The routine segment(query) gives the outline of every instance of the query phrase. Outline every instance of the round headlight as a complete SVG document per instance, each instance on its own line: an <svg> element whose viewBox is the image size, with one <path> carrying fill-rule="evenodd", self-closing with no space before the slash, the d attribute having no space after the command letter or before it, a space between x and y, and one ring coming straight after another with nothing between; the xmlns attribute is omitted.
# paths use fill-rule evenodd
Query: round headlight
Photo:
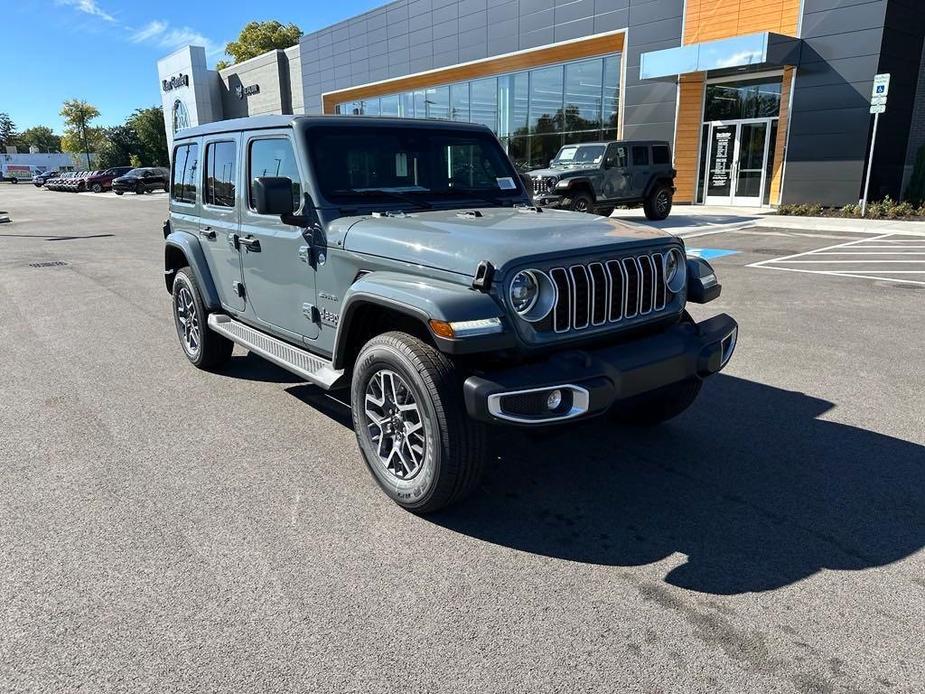
<svg viewBox="0 0 925 694"><path fill-rule="evenodd" d="M552 187L556 186L559 180L557 177L553 176L552 177L548 177L546 181L548 187Z"/></svg>
<svg viewBox="0 0 925 694"><path fill-rule="evenodd" d="M668 289L673 293L679 293L684 287L686 280L686 259L683 253L676 248L672 248L664 257L664 263L665 279Z"/></svg>
<svg viewBox="0 0 925 694"><path fill-rule="evenodd" d="M530 310L536 302L539 294L539 287L535 276L532 271L521 271L514 278L510 287L510 293L511 303L516 312L520 314L524 314Z"/></svg>
<svg viewBox="0 0 925 694"><path fill-rule="evenodd" d="M509 298L511 306L518 315L529 322L536 322L541 320L549 314L555 304L556 296L556 287L548 276L542 271L530 269L518 272L511 281L509 288Z"/></svg>

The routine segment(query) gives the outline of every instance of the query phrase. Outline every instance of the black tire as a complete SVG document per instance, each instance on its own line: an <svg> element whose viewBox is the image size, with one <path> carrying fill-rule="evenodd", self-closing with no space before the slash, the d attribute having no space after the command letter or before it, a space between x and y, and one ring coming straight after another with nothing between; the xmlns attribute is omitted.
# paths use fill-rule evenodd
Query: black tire
<svg viewBox="0 0 925 694"><path fill-rule="evenodd" d="M610 413L612 418L618 421L643 426L653 426L678 416L690 407L698 396L703 384L701 379L694 377L687 380L671 384L628 400L614 407Z"/></svg>
<svg viewBox="0 0 925 694"><path fill-rule="evenodd" d="M593 210L594 202L592 196L587 191L577 191L569 196L564 202L563 207L574 211L591 213Z"/></svg>
<svg viewBox="0 0 925 694"><path fill-rule="evenodd" d="M135 193L138 195L142 195L145 193L145 189L143 185L144 184L138 183L135 188Z"/></svg>
<svg viewBox="0 0 925 694"><path fill-rule="evenodd" d="M14 177L10 179L10 182L13 184L18 184L18 178Z"/></svg>
<svg viewBox="0 0 925 694"><path fill-rule="evenodd" d="M125 192L120 190L116 190L114 191L117 196L122 196L124 193Z"/></svg>
<svg viewBox="0 0 925 694"><path fill-rule="evenodd" d="M596 213L602 216L609 217L614 212L615 208L614 206L607 207L601 208Z"/></svg>
<svg viewBox="0 0 925 694"><path fill-rule="evenodd" d="M91 188L92 192L96 194L103 192L103 188L101 184L99 183L94 183Z"/></svg>
<svg viewBox="0 0 925 694"><path fill-rule="evenodd" d="M229 360L234 346L233 342L209 329L207 325L208 313L204 306L196 278L188 266L177 271L173 285L173 313L178 336L184 353L190 362L198 368L206 370L216 370ZM187 324L181 319L181 313L187 315L187 322L191 316L198 328L197 347L192 347L186 336ZM182 303L184 308L182 312L178 308Z"/></svg>
<svg viewBox="0 0 925 694"><path fill-rule="evenodd" d="M351 398L354 427L361 453L376 482L393 501L404 508L418 514L433 512L464 499L478 484L485 466L486 426L469 418L463 400L461 379L453 363L443 354L416 337L400 332L390 332L372 338L361 350L353 370ZM374 421L376 402L367 400L367 392L376 393L376 379L381 385L386 374L394 374L388 378L395 385L394 375L398 376L396 405L403 392L405 404L411 395L422 434L420 461L416 461L411 451L412 435L405 426L401 437L389 436L381 423L389 426L389 416L382 416L377 425ZM405 469L405 478L388 466L397 449L406 452L417 468ZM377 414L388 413L389 402L384 385L381 389L383 405ZM379 449L390 443L391 447L386 460L379 456ZM404 454L396 463L404 466ZM402 416L393 411L392 418Z"/></svg>
<svg viewBox="0 0 925 694"><path fill-rule="evenodd" d="M643 205L646 218L652 221L660 221L666 219L669 215L672 208L672 204L673 194L671 188L667 186L661 185L655 187L646 198Z"/></svg>

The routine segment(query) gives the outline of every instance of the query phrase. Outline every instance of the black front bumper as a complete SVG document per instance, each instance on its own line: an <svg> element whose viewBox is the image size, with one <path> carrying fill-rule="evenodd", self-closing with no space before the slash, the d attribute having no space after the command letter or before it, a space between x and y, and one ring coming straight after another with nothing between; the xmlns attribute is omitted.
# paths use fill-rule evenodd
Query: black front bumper
<svg viewBox="0 0 925 694"><path fill-rule="evenodd" d="M481 421L529 426L550 424L593 416L605 412L615 403L690 378L704 378L721 370L729 361L735 346L738 327L736 321L725 313L698 324L680 323L660 333L627 343L590 350L571 350L557 353L546 360L472 376L464 382L465 403L470 416ZM525 413L521 410L513 412L505 409L504 402L515 395L543 395L555 389L562 389L571 404L552 412Z"/></svg>

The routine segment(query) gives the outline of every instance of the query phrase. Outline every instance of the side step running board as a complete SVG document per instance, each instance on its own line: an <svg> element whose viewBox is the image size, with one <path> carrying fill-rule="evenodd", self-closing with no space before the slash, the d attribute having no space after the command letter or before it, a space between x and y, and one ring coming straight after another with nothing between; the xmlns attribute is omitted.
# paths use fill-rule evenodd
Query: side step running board
<svg viewBox="0 0 925 694"><path fill-rule="evenodd" d="M333 388L343 376L343 370L335 370L329 362L313 354L235 320L225 314L210 314L208 318L209 328L233 341L237 344L261 356L283 368L326 390Z"/></svg>

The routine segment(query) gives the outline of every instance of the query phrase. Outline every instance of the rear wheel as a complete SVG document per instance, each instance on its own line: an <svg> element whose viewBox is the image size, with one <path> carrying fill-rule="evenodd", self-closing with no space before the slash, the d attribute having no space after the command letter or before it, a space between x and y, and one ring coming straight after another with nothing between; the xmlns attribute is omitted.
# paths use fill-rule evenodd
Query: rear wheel
<svg viewBox="0 0 925 694"><path fill-rule="evenodd" d="M230 357L234 346L230 340L210 330L207 325L208 313L204 306L196 279L188 266L177 271L173 285L173 304L175 323L179 339L185 355L194 366L207 370L216 369L226 363Z"/></svg>
<svg viewBox="0 0 925 694"><path fill-rule="evenodd" d="M672 190L667 186L662 185L654 188L644 202L644 211L647 219L654 221L661 221L668 217L672 207Z"/></svg>
<svg viewBox="0 0 925 694"><path fill-rule="evenodd" d="M351 398L354 427L361 453L375 480L387 495L400 506L416 513L427 513L439 510L466 497L479 482L485 462L485 425L469 419L462 396L462 384L456 369L446 356L421 340L405 333L391 332L372 338L361 350L353 371Z"/></svg>
<svg viewBox="0 0 925 694"><path fill-rule="evenodd" d="M99 183L94 183L91 188L92 192L97 194L103 192L103 188L101 184Z"/></svg>
<svg viewBox="0 0 925 694"><path fill-rule="evenodd" d="M143 185L144 184L138 183L135 188L135 193L138 195L142 195L145 193L145 189Z"/></svg>

